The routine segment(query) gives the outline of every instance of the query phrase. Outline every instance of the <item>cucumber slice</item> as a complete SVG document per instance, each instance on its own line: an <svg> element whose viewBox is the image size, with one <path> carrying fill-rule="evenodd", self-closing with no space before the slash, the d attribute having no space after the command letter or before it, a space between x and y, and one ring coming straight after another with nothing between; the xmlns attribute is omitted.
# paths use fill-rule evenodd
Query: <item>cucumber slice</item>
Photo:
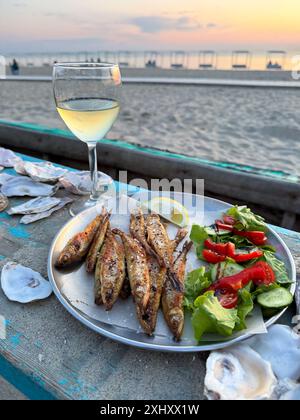
<svg viewBox="0 0 300 420"><path fill-rule="evenodd" d="M214 265L213 266L211 270L211 277L213 282L217 281L218 279L236 274L244 270L244 267L238 264L225 261Z"/></svg>
<svg viewBox="0 0 300 420"><path fill-rule="evenodd" d="M217 236L229 235L231 232L227 230L219 229L217 232L214 228L214 225L206 227L205 226L205 230L208 235L213 236Z"/></svg>
<svg viewBox="0 0 300 420"><path fill-rule="evenodd" d="M258 296L257 301L262 307L267 308L281 308L285 307L289 305L293 302L293 297L291 293L286 289L281 287L281 288L274 289L268 292L263 293Z"/></svg>

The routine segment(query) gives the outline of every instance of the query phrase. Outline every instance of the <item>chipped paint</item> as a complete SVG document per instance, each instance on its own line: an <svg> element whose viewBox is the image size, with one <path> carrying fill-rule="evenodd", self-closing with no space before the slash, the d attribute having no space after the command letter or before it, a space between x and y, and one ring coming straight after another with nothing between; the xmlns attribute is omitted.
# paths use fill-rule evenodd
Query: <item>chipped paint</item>
<svg viewBox="0 0 300 420"><path fill-rule="evenodd" d="M9 338L10 343L11 345L14 349L20 345L22 334L20 333L16 333L16 334L10 337Z"/></svg>
<svg viewBox="0 0 300 420"><path fill-rule="evenodd" d="M27 230L27 229L20 225L16 227L10 227L8 230L11 235L17 238L22 239L27 239L31 236L30 235Z"/></svg>

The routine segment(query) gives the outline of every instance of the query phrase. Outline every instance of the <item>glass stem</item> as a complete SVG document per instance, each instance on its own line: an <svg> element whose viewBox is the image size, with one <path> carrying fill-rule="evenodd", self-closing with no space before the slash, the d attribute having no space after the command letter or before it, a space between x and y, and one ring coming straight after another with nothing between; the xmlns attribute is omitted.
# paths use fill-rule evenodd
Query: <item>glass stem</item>
<svg viewBox="0 0 300 420"><path fill-rule="evenodd" d="M96 201L99 199L100 193L97 189L98 183L98 179L97 158L97 153L96 144L88 144L89 154L89 161L92 184L92 187L90 199Z"/></svg>

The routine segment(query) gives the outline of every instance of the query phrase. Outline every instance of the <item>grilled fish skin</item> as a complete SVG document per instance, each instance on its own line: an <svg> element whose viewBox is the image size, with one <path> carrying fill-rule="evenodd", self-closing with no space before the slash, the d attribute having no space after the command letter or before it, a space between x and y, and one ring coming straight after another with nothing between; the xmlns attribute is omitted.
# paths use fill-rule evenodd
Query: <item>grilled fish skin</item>
<svg viewBox="0 0 300 420"><path fill-rule="evenodd" d="M175 237L171 242L172 253L175 251L178 246L186 236L188 234L188 230L184 228L179 228Z"/></svg>
<svg viewBox="0 0 300 420"><path fill-rule="evenodd" d="M160 265L165 265L159 256L148 243L146 239L146 227L144 215L141 208L137 208L134 213L131 214L130 219L130 226L129 228L131 236L139 241L144 248L147 254L154 257L159 261Z"/></svg>
<svg viewBox="0 0 300 420"><path fill-rule="evenodd" d="M184 323L184 311L183 307L184 293L185 292L174 289L172 282L168 275L167 275L163 290L162 297L162 307L164 316L167 323L176 340L180 340L183 331ZM180 282L182 286L182 290L184 289L185 271L186 265L187 255L192 246L192 242L187 241L184 245L182 250L174 263L174 269Z"/></svg>
<svg viewBox="0 0 300 420"><path fill-rule="evenodd" d="M156 253L159 257L161 261L161 265L166 267L168 269L172 269L172 252L170 240L168 236L165 228L160 219L159 214L151 213L147 218L146 222L147 236L147 240Z"/></svg>
<svg viewBox="0 0 300 420"><path fill-rule="evenodd" d="M156 326L158 313L160 305L163 287L165 282L167 270L166 267L161 267L158 262L156 258L152 257L148 257L148 263L150 278L150 297L147 306L143 311L138 308L137 311L137 315L141 326L146 333L151 336L155 330ZM174 240L170 241L171 245L172 253L173 253L179 244L187 234L187 230L183 229L179 229Z"/></svg>
<svg viewBox="0 0 300 420"><path fill-rule="evenodd" d="M97 276L95 276L95 303L103 302L104 306L107 311L111 310L119 295L122 288L125 277L125 257L123 244L117 240L114 234L113 234L110 229L107 232L106 237L97 262ZM99 300L100 295L101 299Z"/></svg>
<svg viewBox="0 0 300 420"><path fill-rule="evenodd" d="M85 229L85 230L75 235L67 244L59 255L55 264L56 268L63 268L71 265L82 260L87 254L89 250L91 244L99 227L102 220L102 216L98 215Z"/></svg>
<svg viewBox="0 0 300 420"><path fill-rule="evenodd" d="M129 276L130 285L133 297L137 306L143 310L148 303L150 295L150 278L149 271L147 263L147 256L145 251L139 241L129 236L119 229L113 229L113 233L120 236L124 245L128 276Z"/></svg>
<svg viewBox="0 0 300 420"><path fill-rule="evenodd" d="M104 209L103 208L102 215L102 220L91 246L87 256L86 263L86 270L88 273L92 273L95 269L96 264L99 253L104 242L105 237L107 230L109 227L109 223L110 213L106 213L108 212Z"/></svg>
<svg viewBox="0 0 300 420"><path fill-rule="evenodd" d="M154 257L150 257L148 261L148 265L150 278L150 295L148 303L146 307L142 310L137 307L137 315L139 322L146 334L151 336L155 330L157 320L158 312L160 305L161 297L164 283L165 283L167 269L165 267L161 267L157 261Z"/></svg>
<svg viewBox="0 0 300 420"><path fill-rule="evenodd" d="M162 266L167 268L168 275L173 284L174 288L179 289L177 290L182 291L181 283L177 277L176 273L173 268L173 248L170 240L167 233L166 229L162 223L158 214L152 213L147 217L146 228L147 226L147 240L148 242L160 258L162 262Z"/></svg>

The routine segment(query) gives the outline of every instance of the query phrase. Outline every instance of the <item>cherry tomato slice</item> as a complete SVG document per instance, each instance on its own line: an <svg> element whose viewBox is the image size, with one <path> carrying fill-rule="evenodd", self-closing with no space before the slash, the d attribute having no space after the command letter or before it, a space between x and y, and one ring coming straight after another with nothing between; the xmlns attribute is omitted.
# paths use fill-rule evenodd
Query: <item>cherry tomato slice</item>
<svg viewBox="0 0 300 420"><path fill-rule="evenodd" d="M216 291L216 295L219 301L222 306L223 307L227 309L232 309L236 307L238 303L238 293L232 290L228 289L220 289Z"/></svg>
<svg viewBox="0 0 300 420"><path fill-rule="evenodd" d="M215 264L220 262L225 261L226 257L225 255L221 255L215 252L210 250L204 249L202 252L203 257L208 263Z"/></svg>
<svg viewBox="0 0 300 420"><path fill-rule="evenodd" d="M205 248L214 252L221 255L229 256L234 255L235 251L235 246L234 244L229 242L225 243L216 243L214 242L210 239L206 239L204 243Z"/></svg>

